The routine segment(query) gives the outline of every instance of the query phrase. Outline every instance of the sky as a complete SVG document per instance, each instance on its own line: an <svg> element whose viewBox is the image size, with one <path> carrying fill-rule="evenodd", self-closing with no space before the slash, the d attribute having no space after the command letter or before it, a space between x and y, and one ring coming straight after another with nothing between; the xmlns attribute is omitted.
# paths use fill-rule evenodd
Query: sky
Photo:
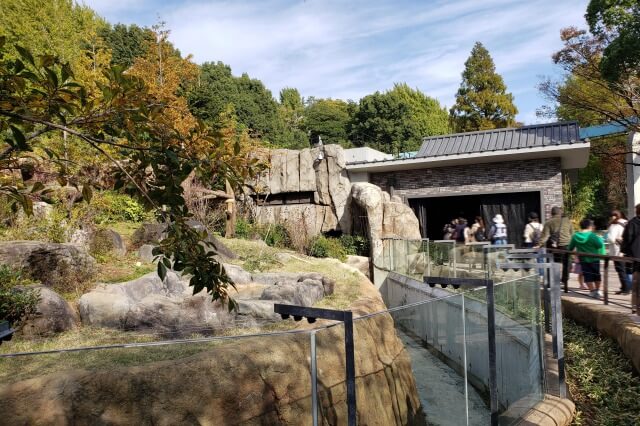
<svg viewBox="0 0 640 426"><path fill-rule="evenodd" d="M411 0L237 0L233 1L201 0L85 0L86 4L110 22L149 26L162 19L171 31L170 39L183 54L192 54L195 62L221 61L230 65L235 75L246 73L263 81L276 97L282 87L296 87L304 97L351 99L356 101L367 94L390 89L395 82L404 82L437 99L448 108L453 105L465 62L475 42L480 41L487 47L519 110L517 119L527 125L546 121L536 117L536 109L547 103L536 87L544 76L560 78L559 69L552 63L551 55L561 47L559 29L569 26L585 27L584 15L588 0Z"/></svg>

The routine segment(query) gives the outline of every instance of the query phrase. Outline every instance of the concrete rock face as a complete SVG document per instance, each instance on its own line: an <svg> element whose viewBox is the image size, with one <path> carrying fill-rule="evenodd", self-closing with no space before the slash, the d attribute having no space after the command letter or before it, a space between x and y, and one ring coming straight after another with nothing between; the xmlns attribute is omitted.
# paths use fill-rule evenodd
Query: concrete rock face
<svg viewBox="0 0 640 426"><path fill-rule="evenodd" d="M347 258L346 264L355 268L364 275L369 278L370 268L370 262L368 257L352 255L348 255Z"/></svg>
<svg viewBox="0 0 640 426"><path fill-rule="evenodd" d="M369 227L368 236L372 246L372 254L375 258L382 255L383 250L381 238L397 238L417 240L421 239L418 220L411 208L405 204L393 201L391 197L374 184L362 182L352 184L351 197L352 201L366 213Z"/></svg>
<svg viewBox="0 0 640 426"><path fill-rule="evenodd" d="M70 244L45 243L36 241L12 241L0 243L0 263L19 269L23 269L34 279L47 286L65 285L70 282L84 281L93 277L96 272L96 261L83 248Z"/></svg>
<svg viewBox="0 0 640 426"><path fill-rule="evenodd" d="M198 353L163 361L147 362L132 366L113 366L84 370L62 371L11 384L0 385L0 404L3 408L3 424L106 424L119 425L142 424L173 425L304 425L311 424L311 386L309 378L309 334L287 334L278 336L242 338L211 346ZM420 404L408 354L396 334L393 319L385 313L355 323L356 385L358 394L367 396L358 400L358 425L421 425ZM317 332L319 411L320 425L347 425L346 387L344 369L343 327L334 327ZM364 278L359 291L361 297L349 307L356 317L384 309L380 294ZM322 321L315 324L298 323L301 328L321 327Z"/></svg>
<svg viewBox="0 0 640 426"><path fill-rule="evenodd" d="M79 322L79 318L77 314L65 299L60 296L54 291L44 286L29 286L39 292L40 300L37 306L35 315L27 320L22 326L20 332L24 336L30 337L47 336L57 333L67 331L77 328Z"/></svg>
<svg viewBox="0 0 640 426"><path fill-rule="evenodd" d="M270 151L269 158L270 167L266 175L260 177L256 183L261 194L313 193L313 203L299 204L256 206L256 219L259 223L288 224L294 223L305 231L310 238L321 233L338 230L348 234L351 229L351 220L349 201L351 183L347 175L345 158L343 149L337 145L328 145L321 148L304 149L299 151L280 149Z"/></svg>

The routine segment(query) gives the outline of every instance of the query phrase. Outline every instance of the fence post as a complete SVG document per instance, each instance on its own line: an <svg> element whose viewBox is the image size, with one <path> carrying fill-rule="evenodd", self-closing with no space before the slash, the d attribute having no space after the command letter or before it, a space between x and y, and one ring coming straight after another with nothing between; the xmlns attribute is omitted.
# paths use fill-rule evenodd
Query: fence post
<svg viewBox="0 0 640 426"><path fill-rule="evenodd" d="M345 342L346 369L347 391L348 417L348 426L356 426L356 395L355 372L354 340L353 329L353 316L351 311L344 311Z"/></svg>
<svg viewBox="0 0 640 426"><path fill-rule="evenodd" d="M565 378L563 344L562 314L560 281L561 265L554 263L551 270L552 271L551 294L552 322L552 338L553 354L558 363L558 376L559 394L561 398L566 398L566 389Z"/></svg>
<svg viewBox="0 0 640 426"><path fill-rule="evenodd" d="M604 269L603 282L604 304L607 305L609 304L608 287L608 275L609 263L609 259L605 259L604 262Z"/></svg>
<svg viewBox="0 0 640 426"><path fill-rule="evenodd" d="M497 426L499 423L499 411L497 389L497 365L496 346L495 313L495 308L494 285L493 280L488 279L486 283L487 311L488 338L489 354L489 387L490 399L491 421L491 426Z"/></svg>
<svg viewBox="0 0 640 426"><path fill-rule="evenodd" d="M316 344L316 332L314 329L310 334L311 363L312 397L312 414L313 426L318 426L318 422L317 389L317 367Z"/></svg>

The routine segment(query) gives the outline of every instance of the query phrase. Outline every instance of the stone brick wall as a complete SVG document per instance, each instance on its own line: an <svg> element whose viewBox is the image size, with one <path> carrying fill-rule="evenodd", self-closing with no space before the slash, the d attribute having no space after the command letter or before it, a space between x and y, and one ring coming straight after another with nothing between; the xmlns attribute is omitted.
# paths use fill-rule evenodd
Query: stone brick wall
<svg viewBox="0 0 640 426"><path fill-rule="evenodd" d="M393 194L398 195L404 198L424 196L423 197L453 195L451 194L467 195L498 192L515 192L540 191L542 195L542 208L545 212L546 219L550 216L550 208L556 205L561 206L563 201L561 163L559 158L544 159L443 167L379 173L371 173L370 182L390 192L393 185Z"/></svg>

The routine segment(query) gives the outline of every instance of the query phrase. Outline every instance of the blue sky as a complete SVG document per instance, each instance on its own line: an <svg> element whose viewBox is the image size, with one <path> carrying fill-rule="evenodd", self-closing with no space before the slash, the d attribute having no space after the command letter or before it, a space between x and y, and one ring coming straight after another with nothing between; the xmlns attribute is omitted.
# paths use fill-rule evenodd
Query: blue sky
<svg viewBox="0 0 640 426"><path fill-rule="evenodd" d="M366 0L277 0L237 1L84 0L87 4L112 23L151 25L159 19L166 21L171 33L170 40L185 54L193 54L196 63L220 60L230 65L235 75L246 72L252 77L261 79L276 97L282 87L297 87L303 96L326 97L357 100L366 94L391 88L394 82L406 82L450 107L460 82L463 65L475 41L481 41L489 50L509 89L514 95L519 112L518 119L527 124L541 122L535 115L536 109L545 103L536 88L542 76L558 77L559 70L551 62L551 55L560 48L559 29L570 25L585 27L584 16L588 0L460 0L452 1Z"/></svg>

